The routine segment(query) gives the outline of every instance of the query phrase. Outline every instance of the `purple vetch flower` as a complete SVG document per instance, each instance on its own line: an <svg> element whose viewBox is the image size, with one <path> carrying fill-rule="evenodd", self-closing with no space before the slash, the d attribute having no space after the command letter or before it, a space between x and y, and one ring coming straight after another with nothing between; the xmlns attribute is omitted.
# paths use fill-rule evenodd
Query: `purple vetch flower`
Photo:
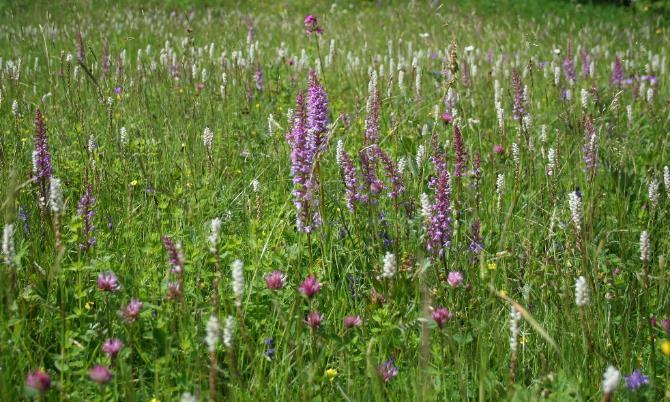
<svg viewBox="0 0 670 402"><path fill-rule="evenodd" d="M89 370L89 376L91 380L101 385L108 383L112 379L112 374L110 370L106 367L102 365L97 365Z"/></svg>
<svg viewBox="0 0 670 402"><path fill-rule="evenodd" d="M95 227L93 221L95 214L95 203L96 201L92 193L92 185L87 185L86 191L80 200L78 206L78 214L82 219L83 224L82 231L85 242L80 244L80 248L82 251L86 251L96 244L96 238L94 233Z"/></svg>
<svg viewBox="0 0 670 402"><path fill-rule="evenodd" d="M441 307L443 308L438 308L433 311L432 313L432 317L433 319L437 324L439 328L443 328L446 323L453 318L453 313L451 312L446 308Z"/></svg>
<svg viewBox="0 0 670 402"><path fill-rule="evenodd" d="M321 289L321 285L315 277L310 275L303 282L300 286L298 290L302 293L309 299L313 298L319 291Z"/></svg>
<svg viewBox="0 0 670 402"><path fill-rule="evenodd" d="M114 292L119 291L121 287L119 283L118 284L118 279L115 273L111 271L107 271L99 274L96 282L98 290L109 292Z"/></svg>
<svg viewBox="0 0 670 402"><path fill-rule="evenodd" d="M645 375L640 372L640 370L636 369L630 375L625 377L626 387L633 391L645 385L649 384L649 378Z"/></svg>
<svg viewBox="0 0 670 402"><path fill-rule="evenodd" d="M465 167L467 160L467 155L464 144L463 137L460 130L459 126L455 123L453 131L453 144L455 160L454 173L454 177L460 177L464 175Z"/></svg>
<svg viewBox="0 0 670 402"><path fill-rule="evenodd" d="M391 183L389 194L389 198L394 199L399 197L405 190L403 179L396 166L386 153L378 146L374 146L376 156L380 159L387 176Z"/></svg>
<svg viewBox="0 0 670 402"><path fill-rule="evenodd" d="M309 327L313 329L317 329L321 326L323 319L323 315L315 311L311 311L307 314L305 322Z"/></svg>
<svg viewBox="0 0 670 402"><path fill-rule="evenodd" d="M362 325L362 320L360 316L348 316L344 317L343 322L344 327L348 329L356 327Z"/></svg>
<svg viewBox="0 0 670 402"><path fill-rule="evenodd" d="M50 184L50 180L52 176L52 159L48 148L44 118L40 109L37 107L35 114L35 130L34 141L33 164L33 174L37 184L39 192L39 202L40 208L45 208L48 200L48 193Z"/></svg>
<svg viewBox="0 0 670 402"><path fill-rule="evenodd" d="M305 17L304 20L305 32L309 35L310 35L314 33L318 34L322 34L323 33L323 29L322 28L318 26L318 21L316 16L310 14Z"/></svg>
<svg viewBox="0 0 670 402"><path fill-rule="evenodd" d="M264 79L263 72L259 65L257 65L255 71L254 76L255 86L257 91L262 92L264 88Z"/></svg>
<svg viewBox="0 0 670 402"><path fill-rule="evenodd" d="M134 298L130 300L130 301L126 307L119 311L119 315L121 316L125 323L130 324L136 321L143 307L143 303L138 299Z"/></svg>
<svg viewBox="0 0 670 402"><path fill-rule="evenodd" d="M394 363L395 363L394 357L384 362L377 367L377 371L384 381L384 382L388 382L397 376L398 370Z"/></svg>
<svg viewBox="0 0 670 402"><path fill-rule="evenodd" d="M457 271L450 271L448 275L447 281L450 286L454 288L459 286L462 284L463 280L463 276L461 272Z"/></svg>
<svg viewBox="0 0 670 402"><path fill-rule="evenodd" d="M327 94L320 82L314 70L309 70L306 115L307 119L306 123L308 144L314 155L325 150L327 143L327 134L329 119L329 113L328 106L329 102Z"/></svg>
<svg viewBox="0 0 670 402"><path fill-rule="evenodd" d="M265 276L266 287L271 290L279 290L284 288L286 281L286 276L282 272L278 271L273 271L273 272Z"/></svg>
<svg viewBox="0 0 670 402"><path fill-rule="evenodd" d="M39 393L43 393L49 389L51 385L51 381L50 377L48 373L40 369L37 369L27 374L25 382L25 385L30 391Z"/></svg>
<svg viewBox="0 0 670 402"><path fill-rule="evenodd" d="M514 93L513 116L514 120L521 120L526 114L525 107L526 101L525 97L524 88L519 73L516 69L512 69L512 85Z"/></svg>
<svg viewBox="0 0 670 402"><path fill-rule="evenodd" d="M619 87L623 85L624 81L624 69L623 64L620 58L617 55L612 65L612 73L611 80L612 84Z"/></svg>
<svg viewBox="0 0 670 402"><path fill-rule="evenodd" d="M300 92L297 97L293 128L285 137L291 149L291 173L294 187L293 192L293 201L297 211L296 218L296 225L299 232L309 233L321 225L321 218L319 213L317 192L318 184L317 178L313 173L317 149L308 132L304 93Z"/></svg>
<svg viewBox="0 0 670 402"><path fill-rule="evenodd" d="M112 359L116 357L116 356L120 351L123 348L124 344L120 339L115 338L111 338L106 340L103 344L101 349L108 357Z"/></svg>
<svg viewBox="0 0 670 402"><path fill-rule="evenodd" d="M168 236L164 235L162 239L165 249L168 255L170 266L171 264L171 272L178 275L183 273L185 264L185 260L184 256L183 251L179 243L174 243L172 239Z"/></svg>

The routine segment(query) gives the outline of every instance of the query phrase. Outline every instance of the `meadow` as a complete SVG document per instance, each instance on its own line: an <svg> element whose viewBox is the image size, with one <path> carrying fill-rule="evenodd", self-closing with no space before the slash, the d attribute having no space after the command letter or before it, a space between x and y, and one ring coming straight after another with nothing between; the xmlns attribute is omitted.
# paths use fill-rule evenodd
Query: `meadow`
<svg viewBox="0 0 670 402"><path fill-rule="evenodd" d="M668 44L667 18L643 8L554 1L448 2L429 1L249 2L124 2L7 2L0 7L0 185L3 223L0 283L0 400L71 401L502 401L670 400L670 301L668 268L670 195Z"/></svg>

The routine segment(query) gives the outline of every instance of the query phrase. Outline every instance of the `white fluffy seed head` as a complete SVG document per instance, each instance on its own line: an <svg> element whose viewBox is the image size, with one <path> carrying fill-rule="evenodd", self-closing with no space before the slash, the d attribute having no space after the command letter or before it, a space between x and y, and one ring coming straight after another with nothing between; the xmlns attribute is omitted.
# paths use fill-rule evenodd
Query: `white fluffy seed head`
<svg viewBox="0 0 670 402"><path fill-rule="evenodd" d="M126 127L121 127L120 130L120 142L122 146L124 146L126 145L128 141L127 136L127 131Z"/></svg>
<svg viewBox="0 0 670 402"><path fill-rule="evenodd" d="M650 237L648 232L647 231L643 231L640 236L640 260L644 262L649 262L650 260Z"/></svg>
<svg viewBox="0 0 670 402"><path fill-rule="evenodd" d="M203 138L203 143L208 150L211 151L213 141L213 137L214 133L213 132L209 127L205 127L204 132L203 130L203 135L202 140Z"/></svg>
<svg viewBox="0 0 670 402"><path fill-rule="evenodd" d="M416 158L415 157L416 164L418 169L420 169L423 163L425 155L425 149L424 145L419 145L417 149Z"/></svg>
<svg viewBox="0 0 670 402"><path fill-rule="evenodd" d="M431 217L432 206L428 196L425 192L420 195L421 212L421 216L422 216L424 220L429 220Z"/></svg>
<svg viewBox="0 0 670 402"><path fill-rule="evenodd" d="M515 306L511 306L510 317L509 326L510 324L510 348L512 352L516 352L518 349L518 337L520 332L519 323L521 319L521 313L517 310Z"/></svg>
<svg viewBox="0 0 670 402"><path fill-rule="evenodd" d="M208 240L210 252L215 253L217 252L217 246L219 238L221 228L222 224L222 220L218 217L213 219L210 223L210 235L208 236Z"/></svg>
<svg viewBox="0 0 670 402"><path fill-rule="evenodd" d="M49 204L51 211L57 214L62 213L63 209L63 198L61 182L59 178L52 177L50 181L49 200Z"/></svg>
<svg viewBox="0 0 670 402"><path fill-rule="evenodd" d="M581 197L575 192L571 192L568 199L569 207L571 214L571 219L577 230L581 230L582 206Z"/></svg>
<svg viewBox="0 0 670 402"><path fill-rule="evenodd" d="M658 205L659 193L659 186L660 184L656 178L654 178L649 182L648 191L648 195L650 202L653 207L657 207Z"/></svg>
<svg viewBox="0 0 670 402"><path fill-rule="evenodd" d="M383 278L391 278L395 275L396 269L396 259L394 254L387 252L384 258L383 270L382 275Z"/></svg>
<svg viewBox="0 0 670 402"><path fill-rule="evenodd" d="M226 319L224 326L223 334L222 339L223 337L223 343L227 348L231 348L233 345L233 337L235 326L235 321L233 316L229 315Z"/></svg>
<svg viewBox="0 0 670 402"><path fill-rule="evenodd" d="M587 282L584 276L577 277L575 284L575 302L578 307L583 307L589 305L589 292Z"/></svg>
<svg viewBox="0 0 670 402"><path fill-rule="evenodd" d="M244 275L243 271L244 265L241 260L236 260L231 264L232 282L232 286L233 292L236 298L235 302L238 307L241 306L242 299L244 290Z"/></svg>
<svg viewBox="0 0 670 402"><path fill-rule="evenodd" d="M618 386L621 379L621 375L620 371L613 366L609 365L604 374L603 379L602 385L603 391L606 395L614 392Z"/></svg>
<svg viewBox="0 0 670 402"><path fill-rule="evenodd" d="M15 253L14 244L14 224L6 224L3 229L2 248L2 252L4 256L7 263L11 265L14 258Z"/></svg>
<svg viewBox="0 0 670 402"><path fill-rule="evenodd" d="M343 142L340 138L337 142L336 147L336 162L340 167L342 163L342 157L344 153L344 146Z"/></svg>
<svg viewBox="0 0 670 402"><path fill-rule="evenodd" d="M499 173L497 177L496 184L496 191L499 197L504 193L505 183L505 177L503 173Z"/></svg>

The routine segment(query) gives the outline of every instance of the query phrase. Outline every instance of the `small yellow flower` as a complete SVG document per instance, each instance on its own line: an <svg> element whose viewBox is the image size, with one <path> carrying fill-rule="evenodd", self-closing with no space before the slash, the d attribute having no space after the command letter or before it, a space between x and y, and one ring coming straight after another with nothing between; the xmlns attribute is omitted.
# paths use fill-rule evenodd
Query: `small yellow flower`
<svg viewBox="0 0 670 402"><path fill-rule="evenodd" d="M157 398L153 398L149 401L152 402L160 402Z"/></svg>
<svg viewBox="0 0 670 402"><path fill-rule="evenodd" d="M132 180L130 183L130 185L134 187L137 186L138 182L137 180Z"/></svg>
<svg viewBox="0 0 670 402"><path fill-rule="evenodd" d="M331 381L336 377L338 373L336 369L330 368L325 371L325 373L326 377Z"/></svg>
<svg viewBox="0 0 670 402"><path fill-rule="evenodd" d="M497 264L494 262L489 262L487 267L488 267L489 270L496 270L497 268Z"/></svg>
<svg viewBox="0 0 670 402"><path fill-rule="evenodd" d="M94 303L90 301L88 302L86 302L85 307L88 310L90 310L93 306Z"/></svg>
<svg viewBox="0 0 670 402"><path fill-rule="evenodd" d="M660 348L663 354L667 356L668 357L670 357L670 340L666 340L662 342Z"/></svg>
<svg viewBox="0 0 670 402"><path fill-rule="evenodd" d="M500 294L503 296L507 296L507 294L506 290L502 289L504 290L500 290Z"/></svg>
<svg viewBox="0 0 670 402"><path fill-rule="evenodd" d="M256 103L255 106L257 109L260 108L260 104L258 103Z"/></svg>

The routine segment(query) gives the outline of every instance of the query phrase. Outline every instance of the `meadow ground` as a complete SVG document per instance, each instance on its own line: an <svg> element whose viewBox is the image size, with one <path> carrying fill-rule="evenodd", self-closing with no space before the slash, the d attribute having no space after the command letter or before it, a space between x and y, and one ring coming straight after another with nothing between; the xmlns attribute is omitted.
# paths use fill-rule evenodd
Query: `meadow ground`
<svg viewBox="0 0 670 402"><path fill-rule="evenodd" d="M668 20L643 9L562 2L417 2L261 2L188 5L184 2L3 3L0 7L0 195L4 219L0 279L0 400L79 401L332 400L658 400L670 397L670 306L666 255L669 250L670 177L668 147Z"/></svg>

